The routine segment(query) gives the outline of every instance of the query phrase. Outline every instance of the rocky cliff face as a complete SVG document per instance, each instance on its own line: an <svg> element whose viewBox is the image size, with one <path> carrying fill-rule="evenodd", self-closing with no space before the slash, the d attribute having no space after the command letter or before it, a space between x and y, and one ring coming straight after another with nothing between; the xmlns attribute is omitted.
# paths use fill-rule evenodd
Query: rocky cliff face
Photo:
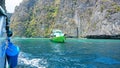
<svg viewBox="0 0 120 68"><path fill-rule="evenodd" d="M79 36L94 35L111 35L120 34L120 1L118 0L23 0L23 2L19 5L21 6L16 7L15 13L13 15L11 19L12 25L11 24L13 31L14 29L14 35L18 36L37 37L41 36L45 36L49 35L52 29L60 29L62 30L68 35L76 36L77 34L77 28L79 32L78 33Z"/></svg>
<svg viewBox="0 0 120 68"><path fill-rule="evenodd" d="M76 14L80 17L77 19L80 19L79 24L80 22L80 26L79 30L80 29L82 34L85 35L103 35L101 34L109 35L120 34L120 17L119 19L120 13L119 15L120 11L120 2L117 0L86 0L85 3L83 3L77 7L79 10L78 9Z"/></svg>

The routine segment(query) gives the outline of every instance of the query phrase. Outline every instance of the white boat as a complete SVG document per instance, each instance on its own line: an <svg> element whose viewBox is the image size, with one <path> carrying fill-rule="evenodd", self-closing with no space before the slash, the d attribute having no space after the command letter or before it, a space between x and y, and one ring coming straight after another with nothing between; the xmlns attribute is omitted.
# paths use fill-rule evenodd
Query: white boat
<svg viewBox="0 0 120 68"><path fill-rule="evenodd" d="M5 11L3 10L1 6L0 7L0 68L5 68L5 40L6 36L5 27L5 22L6 16L4 15Z"/></svg>

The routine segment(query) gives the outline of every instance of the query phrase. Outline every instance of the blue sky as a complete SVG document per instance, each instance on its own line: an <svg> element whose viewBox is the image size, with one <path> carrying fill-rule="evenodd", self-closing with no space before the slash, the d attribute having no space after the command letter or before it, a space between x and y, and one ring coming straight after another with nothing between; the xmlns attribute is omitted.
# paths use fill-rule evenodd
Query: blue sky
<svg viewBox="0 0 120 68"><path fill-rule="evenodd" d="M6 6L7 12L12 13L14 12L15 6L17 6L23 1L21 0L6 0Z"/></svg>

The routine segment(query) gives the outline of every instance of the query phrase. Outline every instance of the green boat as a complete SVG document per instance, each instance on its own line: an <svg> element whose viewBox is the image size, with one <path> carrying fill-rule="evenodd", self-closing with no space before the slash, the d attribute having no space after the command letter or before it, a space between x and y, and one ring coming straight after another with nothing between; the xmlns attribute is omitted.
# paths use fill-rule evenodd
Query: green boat
<svg viewBox="0 0 120 68"><path fill-rule="evenodd" d="M64 33L60 30L53 30L50 36L50 40L54 42L60 43L64 43L65 42L65 38Z"/></svg>

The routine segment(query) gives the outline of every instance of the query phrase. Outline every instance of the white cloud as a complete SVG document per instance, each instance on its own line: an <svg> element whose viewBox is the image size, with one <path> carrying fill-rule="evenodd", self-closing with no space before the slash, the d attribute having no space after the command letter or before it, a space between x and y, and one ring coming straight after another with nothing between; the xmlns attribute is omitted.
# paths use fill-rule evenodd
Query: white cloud
<svg viewBox="0 0 120 68"><path fill-rule="evenodd" d="M6 0L6 6L7 12L13 13L15 8L16 5L17 7L20 3L21 1L22 3L22 0Z"/></svg>

